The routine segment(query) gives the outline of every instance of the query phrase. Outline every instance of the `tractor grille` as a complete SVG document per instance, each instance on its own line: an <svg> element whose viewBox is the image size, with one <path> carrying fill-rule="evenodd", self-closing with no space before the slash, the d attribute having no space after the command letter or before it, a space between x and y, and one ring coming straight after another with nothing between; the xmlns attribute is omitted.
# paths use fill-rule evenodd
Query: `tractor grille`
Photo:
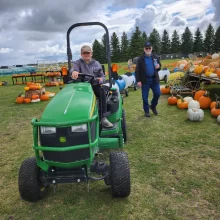
<svg viewBox="0 0 220 220"><path fill-rule="evenodd" d="M71 151L61 152L43 151L44 159L56 162L60 162L67 163L74 162L82 160L85 160L90 158L90 149L88 148L82 148L84 149L73 150Z"/></svg>
<svg viewBox="0 0 220 220"><path fill-rule="evenodd" d="M89 144L88 132L71 132L71 127L65 127L61 128L57 128L55 134L41 134L41 132L39 128L40 140L41 146L56 147L76 146L78 145Z"/></svg>

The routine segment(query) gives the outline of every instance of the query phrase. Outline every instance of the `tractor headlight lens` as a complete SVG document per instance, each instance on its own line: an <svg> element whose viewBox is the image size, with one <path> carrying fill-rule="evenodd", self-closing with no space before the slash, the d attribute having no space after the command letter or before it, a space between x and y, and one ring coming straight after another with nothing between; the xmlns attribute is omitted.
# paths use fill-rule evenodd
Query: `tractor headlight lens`
<svg viewBox="0 0 220 220"><path fill-rule="evenodd" d="M87 124L81 124L83 125L75 126L71 126L71 132L86 132L87 130Z"/></svg>
<svg viewBox="0 0 220 220"><path fill-rule="evenodd" d="M41 127L41 134L52 134L56 133L56 128L54 127Z"/></svg>

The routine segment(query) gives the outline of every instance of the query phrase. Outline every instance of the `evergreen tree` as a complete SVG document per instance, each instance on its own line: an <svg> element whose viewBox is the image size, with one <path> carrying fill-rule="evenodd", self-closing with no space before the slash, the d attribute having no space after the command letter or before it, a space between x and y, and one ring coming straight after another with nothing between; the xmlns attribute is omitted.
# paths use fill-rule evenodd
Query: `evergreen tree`
<svg viewBox="0 0 220 220"><path fill-rule="evenodd" d="M144 47L143 45L142 34L140 30L139 31L139 27L136 27L135 32L133 32L131 38L130 43L129 54L130 58L134 59L132 58L139 56L144 53L143 49Z"/></svg>
<svg viewBox="0 0 220 220"><path fill-rule="evenodd" d="M169 35L167 31L165 30L164 30L162 38L161 47L161 54L166 54L170 53L170 46L171 48L170 42Z"/></svg>
<svg viewBox="0 0 220 220"><path fill-rule="evenodd" d="M154 28L150 35L149 40L151 43L153 47L153 52L157 54L160 54L161 50L161 40L159 32Z"/></svg>
<svg viewBox="0 0 220 220"><path fill-rule="evenodd" d="M207 52L212 53L214 49L214 37L215 35L213 26L210 23L205 33L204 46L205 52Z"/></svg>
<svg viewBox="0 0 220 220"><path fill-rule="evenodd" d="M182 33L182 37L181 52L184 54L188 54L193 52L193 36L189 28L187 26L186 28L183 34Z"/></svg>
<svg viewBox="0 0 220 220"><path fill-rule="evenodd" d="M201 33L199 28L198 27L195 33L194 39L194 43L193 50L195 52L202 52L203 50L203 37Z"/></svg>
<svg viewBox="0 0 220 220"><path fill-rule="evenodd" d="M93 58L95 59L102 63L101 60L102 62L102 59L100 51L102 46L99 41L95 39L95 41L94 41L92 46L93 54Z"/></svg>
<svg viewBox="0 0 220 220"><path fill-rule="evenodd" d="M113 62L120 62L120 47L119 40L116 33L114 31L111 37L111 58Z"/></svg>
<svg viewBox="0 0 220 220"><path fill-rule="evenodd" d="M179 53L180 51L180 38L176 30L175 29L172 35L171 44L171 51L169 52L174 53Z"/></svg>
<svg viewBox="0 0 220 220"><path fill-rule="evenodd" d="M127 61L129 58L129 43L127 35L124 31L121 38L121 57L120 61Z"/></svg>
<svg viewBox="0 0 220 220"><path fill-rule="evenodd" d="M103 62L103 63L107 63L107 59L106 46L106 34L104 34L101 41L101 55Z"/></svg>
<svg viewBox="0 0 220 220"><path fill-rule="evenodd" d="M216 31L215 33L214 42L214 49L215 51L213 52L219 53L220 51L220 26L219 26Z"/></svg>
<svg viewBox="0 0 220 220"><path fill-rule="evenodd" d="M143 46L145 42L148 41L147 35L145 31L144 30L142 34L142 38Z"/></svg>

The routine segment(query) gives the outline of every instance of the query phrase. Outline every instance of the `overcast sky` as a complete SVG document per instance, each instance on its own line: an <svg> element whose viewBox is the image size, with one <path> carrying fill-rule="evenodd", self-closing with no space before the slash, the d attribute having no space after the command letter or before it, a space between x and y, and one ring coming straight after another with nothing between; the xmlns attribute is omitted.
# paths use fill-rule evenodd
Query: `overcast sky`
<svg viewBox="0 0 220 220"><path fill-rule="evenodd" d="M35 1L31 0L0 0L0 65L6 65L35 63L39 60L46 59L61 61L66 61L66 30L73 24L78 22L99 21L103 23L108 27L110 34L115 31L119 38L124 30L129 36L137 25L143 31L149 34L155 26L161 34L165 27L171 35L175 28L180 35L188 25L192 32L199 26L203 32L207 27L210 21L216 29L220 24L220 0L110 0L106 1L96 0L82 0L78 1L74 0L39 0ZM73 60L79 58L79 51L81 46L85 43L91 45L95 38L100 40L105 31L101 27L93 26L95 27L77 28L72 31L71 38L71 45L73 56Z"/></svg>

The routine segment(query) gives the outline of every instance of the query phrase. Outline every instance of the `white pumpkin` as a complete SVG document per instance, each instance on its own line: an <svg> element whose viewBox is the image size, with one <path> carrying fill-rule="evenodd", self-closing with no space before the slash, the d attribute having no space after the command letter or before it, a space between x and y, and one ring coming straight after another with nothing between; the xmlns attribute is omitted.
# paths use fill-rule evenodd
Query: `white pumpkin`
<svg viewBox="0 0 220 220"><path fill-rule="evenodd" d="M185 101L188 103L193 100L193 98L188 96L184 98L184 102Z"/></svg>
<svg viewBox="0 0 220 220"><path fill-rule="evenodd" d="M37 99L35 99L30 102L35 103L42 101L39 99L39 98Z"/></svg>
<svg viewBox="0 0 220 220"><path fill-rule="evenodd" d="M217 78L218 76L216 73L212 73L208 76L211 78Z"/></svg>
<svg viewBox="0 0 220 220"><path fill-rule="evenodd" d="M218 59L219 58L219 54L215 53L212 55L212 59Z"/></svg>
<svg viewBox="0 0 220 220"><path fill-rule="evenodd" d="M200 103L199 102L195 100L191 100L188 104L188 109L194 109L192 108L200 109Z"/></svg>
<svg viewBox="0 0 220 220"><path fill-rule="evenodd" d="M183 70L185 66L186 65L182 63L182 64L179 65L179 70Z"/></svg>
<svg viewBox="0 0 220 220"><path fill-rule="evenodd" d="M220 114L217 118L217 123L219 123L220 125Z"/></svg>
<svg viewBox="0 0 220 220"><path fill-rule="evenodd" d="M194 72L195 67L193 66L189 68L189 72L192 73Z"/></svg>
<svg viewBox="0 0 220 220"><path fill-rule="evenodd" d="M192 108L193 109L188 109L187 112L187 118L191 121L202 121L204 118L204 111L202 109Z"/></svg>
<svg viewBox="0 0 220 220"><path fill-rule="evenodd" d="M50 92L49 97L51 97L55 96L55 93L51 93Z"/></svg>

